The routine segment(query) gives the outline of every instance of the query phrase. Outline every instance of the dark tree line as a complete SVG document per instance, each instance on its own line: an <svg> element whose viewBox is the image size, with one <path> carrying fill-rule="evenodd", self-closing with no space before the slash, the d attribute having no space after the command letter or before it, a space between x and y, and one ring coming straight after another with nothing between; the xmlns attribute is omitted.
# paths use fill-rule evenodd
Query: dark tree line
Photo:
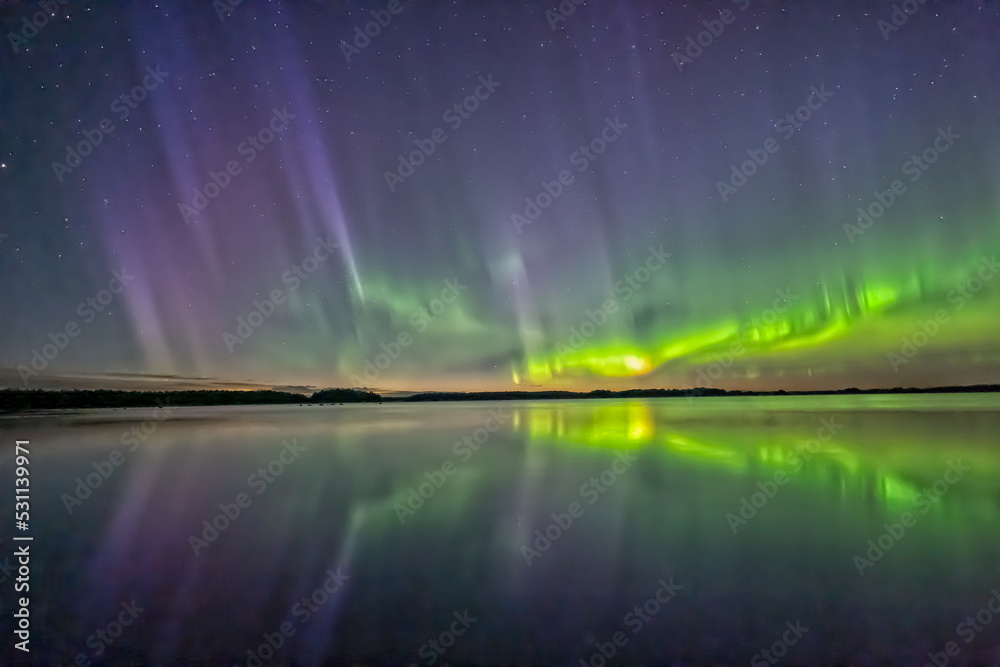
<svg viewBox="0 0 1000 667"><path fill-rule="evenodd" d="M62 391L6 389L0 391L0 411L16 411L38 409L121 408L132 407L250 405L318 403L376 402L382 400L378 394L350 389L326 389L308 396L300 394L267 390L245 391L206 390L149 392L141 391L91 390L72 390Z"/></svg>
<svg viewBox="0 0 1000 667"><path fill-rule="evenodd" d="M403 397L384 397L374 392L342 388L324 389L309 395L267 390L244 391L203 390L146 392L140 391L90 390L69 390L65 391L0 389L0 413L36 409L119 408L134 407L242 405L342 403L395 401L528 400L634 398L719 396L887 394L999 392L1000 384L925 388L846 389L819 391L774 391L770 392L730 391L715 388L671 389L637 389L622 391L597 390L589 392L551 391L455 392L425 392Z"/></svg>

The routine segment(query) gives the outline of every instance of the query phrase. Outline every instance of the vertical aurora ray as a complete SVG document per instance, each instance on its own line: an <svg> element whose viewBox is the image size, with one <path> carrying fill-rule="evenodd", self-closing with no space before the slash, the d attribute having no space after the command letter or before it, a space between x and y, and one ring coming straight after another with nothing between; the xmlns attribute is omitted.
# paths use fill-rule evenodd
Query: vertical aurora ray
<svg viewBox="0 0 1000 667"><path fill-rule="evenodd" d="M869 8L763 2L748 9L696 61L680 69L670 55L707 17L702 6L651 9L633 2L588 7L553 28L542 12L527 7L410 5L349 61L339 46L370 16L357 7L277 3L242 4L221 22L211 6L95 6L82 13L88 28L69 22L42 30L2 82L9 99L25 101L0 110L10 145L0 158L0 205L4 213L0 281L33 289L0 291L0 314L19 324L0 330L0 359L5 374L18 367L122 266L137 278L46 370L53 376L107 372L300 387L345 386L402 333L413 341L372 384L383 390L677 387L711 384L734 389L792 389L988 383L1000 381L1000 350L994 336L1000 291L990 261L1000 247L1000 133L992 115L1000 100L993 70L1000 8L988 3L934 6L885 41ZM73 172L56 179L51 165L107 115L116 127ZM725 200L717 184L771 136L781 147ZM109 109L156 65L170 74L122 119ZM776 125L819 85L834 94L788 137ZM234 349L224 339L277 289L286 299ZM180 211L233 159L241 169L190 221ZM906 187L861 235L845 232L896 178ZM239 149L285 107L295 118L251 159ZM332 238L337 251L298 283L287 274L314 251L317 238ZM528 226L512 223L565 171L573 177ZM890 361L943 308L949 319L901 365ZM619 287L643 265L651 246L672 254L638 289ZM445 136L400 183L386 181L438 128ZM468 287L433 320L419 314L441 296L446 280ZM911 166L944 131L958 136L924 171ZM592 160L579 157L609 123L622 129ZM484 100L474 96L481 76L499 84ZM778 292L796 295L782 312L769 314ZM599 324L591 318L610 298L618 307ZM71 52L97 54L68 65ZM808 49L789 35L810 35Z"/></svg>

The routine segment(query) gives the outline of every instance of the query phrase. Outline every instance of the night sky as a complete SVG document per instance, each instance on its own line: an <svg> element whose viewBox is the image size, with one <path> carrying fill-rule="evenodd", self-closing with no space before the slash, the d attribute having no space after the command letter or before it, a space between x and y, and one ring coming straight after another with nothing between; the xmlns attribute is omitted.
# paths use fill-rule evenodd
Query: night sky
<svg viewBox="0 0 1000 667"><path fill-rule="evenodd" d="M733 389L884 387L1000 382L1000 265L1000 7L992 2L891 2L732 1L440 2L92 2L69 0L50 18L33 2L3 3L0 18L0 384L15 387L202 388L366 386L380 391L718 386Z"/></svg>

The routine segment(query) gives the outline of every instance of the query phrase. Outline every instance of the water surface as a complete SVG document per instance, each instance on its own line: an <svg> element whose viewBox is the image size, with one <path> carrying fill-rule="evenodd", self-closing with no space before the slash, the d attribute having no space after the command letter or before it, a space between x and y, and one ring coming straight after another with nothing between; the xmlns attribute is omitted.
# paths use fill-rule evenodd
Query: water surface
<svg viewBox="0 0 1000 667"><path fill-rule="evenodd" d="M93 410L0 418L3 488L12 489L14 438L31 441L31 661L37 664L86 660L257 662L316 664L579 664L632 663L842 662L923 664L953 641L951 663L1000 661L1000 612L1000 559L1000 395L924 395L438 403L362 405ZM2 526L13 526L12 501L0 507ZM2 587L5 615L12 607L11 579ZM21 660L8 634L2 654Z"/></svg>

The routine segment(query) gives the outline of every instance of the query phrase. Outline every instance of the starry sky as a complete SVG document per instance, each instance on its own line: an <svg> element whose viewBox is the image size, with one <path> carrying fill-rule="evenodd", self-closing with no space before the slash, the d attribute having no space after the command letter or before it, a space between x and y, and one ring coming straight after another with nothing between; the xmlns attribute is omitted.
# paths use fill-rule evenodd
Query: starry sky
<svg viewBox="0 0 1000 667"><path fill-rule="evenodd" d="M986 1L912 3L910 15L886 2L718 1L452 2L91 2L71 0L50 17L33 2L3 3L0 19L0 384L13 387L204 388L272 387L300 391L348 385L385 391L719 386L736 390L924 386L1000 382L1000 282L994 254L1000 249L1000 5Z"/></svg>

